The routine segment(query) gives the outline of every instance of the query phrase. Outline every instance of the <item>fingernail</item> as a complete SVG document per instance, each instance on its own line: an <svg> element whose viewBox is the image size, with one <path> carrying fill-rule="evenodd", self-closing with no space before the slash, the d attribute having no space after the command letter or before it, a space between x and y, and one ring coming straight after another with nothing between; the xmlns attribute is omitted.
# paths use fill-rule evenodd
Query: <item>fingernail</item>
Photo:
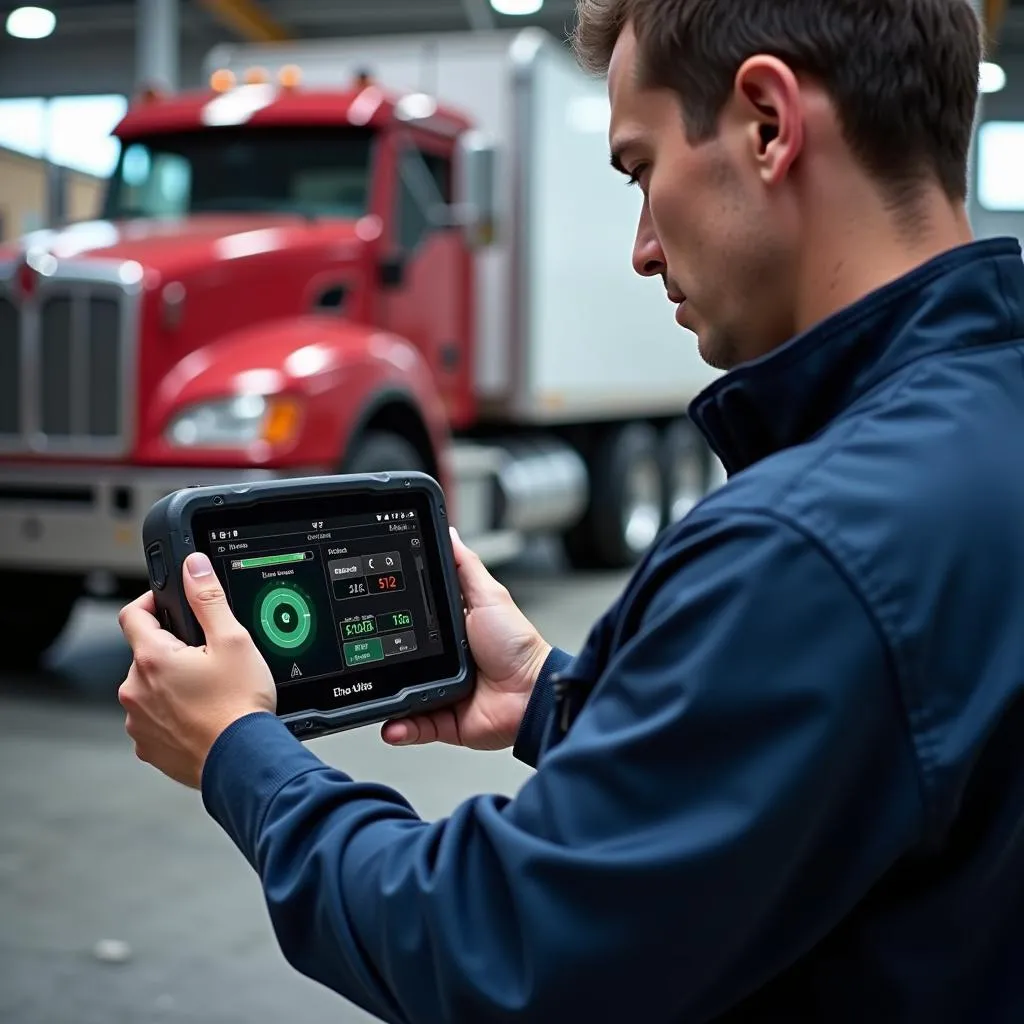
<svg viewBox="0 0 1024 1024"><path fill-rule="evenodd" d="M202 553L192 553L186 560L186 567L191 578L196 579L202 578L211 575L214 571L209 557Z"/></svg>
<svg viewBox="0 0 1024 1024"><path fill-rule="evenodd" d="M457 543L461 543L461 539L459 534L457 530L454 526L450 526L450 533L453 540Z"/></svg>
<svg viewBox="0 0 1024 1024"><path fill-rule="evenodd" d="M408 741L410 733L409 728L404 725L395 725L390 731L390 739L393 744L399 745L404 744Z"/></svg>

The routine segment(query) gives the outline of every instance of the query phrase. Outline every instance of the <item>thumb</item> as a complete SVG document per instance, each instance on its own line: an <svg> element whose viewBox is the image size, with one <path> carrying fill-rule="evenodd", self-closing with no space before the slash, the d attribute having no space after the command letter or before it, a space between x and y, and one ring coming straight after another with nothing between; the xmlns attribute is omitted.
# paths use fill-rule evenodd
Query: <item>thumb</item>
<svg viewBox="0 0 1024 1024"><path fill-rule="evenodd" d="M450 528L457 571L464 600L470 609L498 604L506 598L507 591L489 572L478 555L464 544L455 528Z"/></svg>
<svg viewBox="0 0 1024 1024"><path fill-rule="evenodd" d="M185 561L183 572L185 594L191 608L204 632L208 642L227 635L237 629L237 622L227 602L225 593L208 557L201 553L192 553Z"/></svg>

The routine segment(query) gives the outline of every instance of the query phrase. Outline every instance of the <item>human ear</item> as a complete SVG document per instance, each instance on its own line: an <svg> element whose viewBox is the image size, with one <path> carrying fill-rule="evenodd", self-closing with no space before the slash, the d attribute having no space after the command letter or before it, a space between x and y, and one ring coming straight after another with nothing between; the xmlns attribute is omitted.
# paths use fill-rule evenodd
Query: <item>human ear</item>
<svg viewBox="0 0 1024 1024"><path fill-rule="evenodd" d="M735 99L744 123L747 148L761 178L768 185L776 184L784 178L802 150L804 139L804 123L801 92L796 76L788 65L774 57L759 55L750 58L739 68L735 80Z"/></svg>

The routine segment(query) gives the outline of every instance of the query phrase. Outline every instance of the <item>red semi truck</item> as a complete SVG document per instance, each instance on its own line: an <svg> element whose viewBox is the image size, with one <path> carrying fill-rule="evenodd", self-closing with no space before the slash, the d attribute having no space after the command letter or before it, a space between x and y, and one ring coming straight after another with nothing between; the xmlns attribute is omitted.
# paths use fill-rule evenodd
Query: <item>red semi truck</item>
<svg viewBox="0 0 1024 1024"><path fill-rule="evenodd" d="M662 282L637 279L628 262L640 201L607 166L607 102L602 84L581 74L555 39L530 32L350 40L290 46L221 48L210 56L208 89L179 95L138 97L116 130L121 152L98 220L31 234L0 255L0 618L7 631L3 663L32 664L59 635L84 589L125 596L144 581L139 525L152 501L188 484L339 471L425 470L441 480L462 534L492 565L515 555L531 533L559 534L576 566L623 567L637 560L662 528L713 486L720 468L684 415L688 402L713 376L659 294Z"/></svg>

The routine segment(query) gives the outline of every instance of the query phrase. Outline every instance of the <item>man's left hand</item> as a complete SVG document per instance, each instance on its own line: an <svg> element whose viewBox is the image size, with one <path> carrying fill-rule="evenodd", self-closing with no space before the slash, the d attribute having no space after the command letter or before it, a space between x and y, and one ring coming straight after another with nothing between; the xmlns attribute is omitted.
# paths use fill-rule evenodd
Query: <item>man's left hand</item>
<svg viewBox="0 0 1024 1024"><path fill-rule="evenodd" d="M199 789L206 759L216 739L233 722L253 712L276 712L276 691L271 672L250 636L233 615L219 581L205 555L192 554L182 570L186 597L206 637L206 646L193 649L162 628L156 618L153 594L149 592L122 610L118 621L133 652L133 665L119 691L119 700L127 713L126 730L135 744L137 756L179 783Z"/></svg>

